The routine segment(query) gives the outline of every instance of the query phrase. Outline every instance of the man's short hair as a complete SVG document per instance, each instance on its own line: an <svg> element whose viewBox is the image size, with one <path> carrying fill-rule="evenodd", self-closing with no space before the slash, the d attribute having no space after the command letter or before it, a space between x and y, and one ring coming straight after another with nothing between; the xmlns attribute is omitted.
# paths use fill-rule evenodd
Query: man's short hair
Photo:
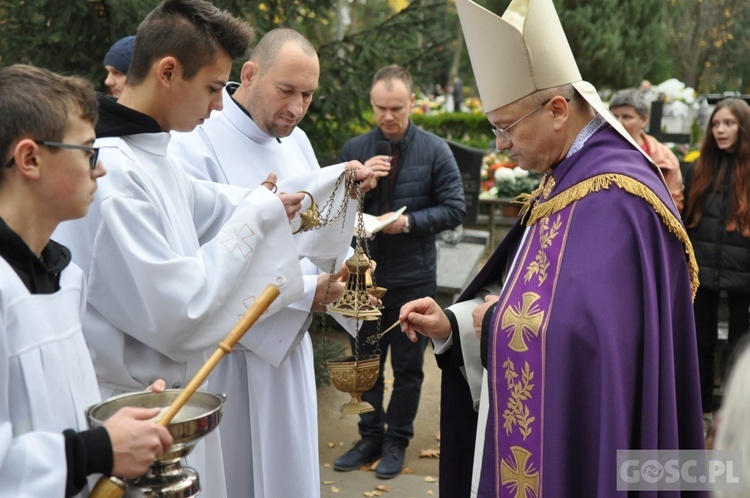
<svg viewBox="0 0 750 498"><path fill-rule="evenodd" d="M389 82L387 81L399 80L403 82L406 87L408 92L411 93L413 88L413 81L410 72L398 65L394 64L382 68L376 72L372 79L371 88L375 86L378 82L382 81Z"/></svg>
<svg viewBox="0 0 750 498"><path fill-rule="evenodd" d="M616 92L612 97L609 104L610 111L616 107L628 106L633 107L641 118L647 118L650 114L650 104L640 90L636 88L628 88Z"/></svg>
<svg viewBox="0 0 750 498"><path fill-rule="evenodd" d="M280 49L288 42L293 42L307 55L311 57L317 57L317 53L311 42L303 35L294 29L288 28L277 28L270 31L264 35L253 50L250 59L260 67L260 72L263 73L275 64Z"/></svg>
<svg viewBox="0 0 750 498"><path fill-rule="evenodd" d="M0 152L5 161L12 143L19 138L30 138L36 140L61 142L68 130L69 124L69 116L76 113L85 121L95 124L98 116L98 108L95 90L90 82L78 77L62 76L48 70L27 65L18 64L0 68Z"/></svg>
<svg viewBox="0 0 750 498"><path fill-rule="evenodd" d="M128 74L128 84L134 86L143 82L155 61L167 56L173 56L178 59L184 71L183 78L188 80L195 76L201 68L212 62L220 51L226 52L232 60L245 56L253 33L252 28L244 21L236 18L227 12L219 9L205 0L165 0L151 12L138 27L133 54Z"/></svg>

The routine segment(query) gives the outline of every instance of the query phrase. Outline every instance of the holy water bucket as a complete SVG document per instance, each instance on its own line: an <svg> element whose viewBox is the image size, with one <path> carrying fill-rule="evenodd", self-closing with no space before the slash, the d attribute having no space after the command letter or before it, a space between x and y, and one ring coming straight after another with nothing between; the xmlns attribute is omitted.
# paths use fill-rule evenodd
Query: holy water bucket
<svg viewBox="0 0 750 498"><path fill-rule="evenodd" d="M217 427L221 419L222 411L227 395L196 391L177 413L167 427L173 438L173 445L168 453L155 460L145 475L133 480L124 480L126 485L125 497L138 498L189 498L197 496L201 491L198 473L192 468L181 465L181 459L188 455L200 439ZM144 392L127 393L110 398L89 408L86 413L91 428L102 426L115 412L124 407L161 408L163 414L180 394L182 389L169 389L162 393ZM158 421L159 415L154 419Z"/></svg>

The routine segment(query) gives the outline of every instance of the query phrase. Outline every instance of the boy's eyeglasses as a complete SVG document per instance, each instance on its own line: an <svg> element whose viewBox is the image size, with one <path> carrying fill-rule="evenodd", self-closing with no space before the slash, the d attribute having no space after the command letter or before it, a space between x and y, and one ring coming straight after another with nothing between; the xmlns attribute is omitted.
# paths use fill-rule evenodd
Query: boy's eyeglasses
<svg viewBox="0 0 750 498"><path fill-rule="evenodd" d="M83 145L67 144L59 142L47 141L40 141L34 140L35 143L39 145L55 148L62 148L76 150L82 150L88 152L89 154L88 158L90 167L92 170L96 168L98 162L99 148L97 147ZM13 166L14 162L14 157L10 157L12 158L6 163L5 168L9 168Z"/></svg>

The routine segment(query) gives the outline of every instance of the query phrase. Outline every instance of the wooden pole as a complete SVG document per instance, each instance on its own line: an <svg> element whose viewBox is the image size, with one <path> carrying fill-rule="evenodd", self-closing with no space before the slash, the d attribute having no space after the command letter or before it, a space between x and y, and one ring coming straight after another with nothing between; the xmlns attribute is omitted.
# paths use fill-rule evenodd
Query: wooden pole
<svg viewBox="0 0 750 498"><path fill-rule="evenodd" d="M215 351L164 413L159 422L162 426L167 427L173 418L196 391L205 381L210 373L224 356L229 353L239 340L278 296L280 292L277 286L269 284L255 301L247 310L241 319L223 341L219 342ZM126 483L119 478L102 476L99 480L89 496L93 498L121 498L126 490Z"/></svg>

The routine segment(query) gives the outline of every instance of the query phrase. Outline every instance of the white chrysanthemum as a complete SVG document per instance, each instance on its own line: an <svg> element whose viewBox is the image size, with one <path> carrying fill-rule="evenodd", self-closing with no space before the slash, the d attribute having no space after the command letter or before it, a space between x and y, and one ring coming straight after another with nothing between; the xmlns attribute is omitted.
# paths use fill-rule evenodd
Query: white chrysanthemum
<svg viewBox="0 0 750 498"><path fill-rule="evenodd" d="M682 82L675 78L671 78L655 86L655 91L664 95L668 103L670 102L679 101L688 104L693 104L695 101L695 90L690 87L686 87L685 83Z"/></svg>
<svg viewBox="0 0 750 498"><path fill-rule="evenodd" d="M498 192L497 187L493 186L486 191L480 193L479 197L482 199L492 199L497 197L498 196Z"/></svg>
<svg viewBox="0 0 750 498"><path fill-rule="evenodd" d="M694 89L690 87L685 87L687 88L684 88L680 95L680 97L685 103L689 104L693 104L695 100L695 97L696 93Z"/></svg>
<svg viewBox="0 0 750 498"><path fill-rule="evenodd" d="M659 93L663 93L667 98L669 100L675 100L679 98L682 92L685 88L685 84L677 79L675 78L671 78L657 85L656 89Z"/></svg>
<svg viewBox="0 0 750 498"><path fill-rule="evenodd" d="M529 176L529 171L523 169L519 167L516 167L512 170L516 178L517 179L521 179L525 178Z"/></svg>
<svg viewBox="0 0 750 498"><path fill-rule="evenodd" d="M496 170L494 176L496 182L515 183L516 179L516 175L514 173L512 169L508 168L501 167Z"/></svg>

